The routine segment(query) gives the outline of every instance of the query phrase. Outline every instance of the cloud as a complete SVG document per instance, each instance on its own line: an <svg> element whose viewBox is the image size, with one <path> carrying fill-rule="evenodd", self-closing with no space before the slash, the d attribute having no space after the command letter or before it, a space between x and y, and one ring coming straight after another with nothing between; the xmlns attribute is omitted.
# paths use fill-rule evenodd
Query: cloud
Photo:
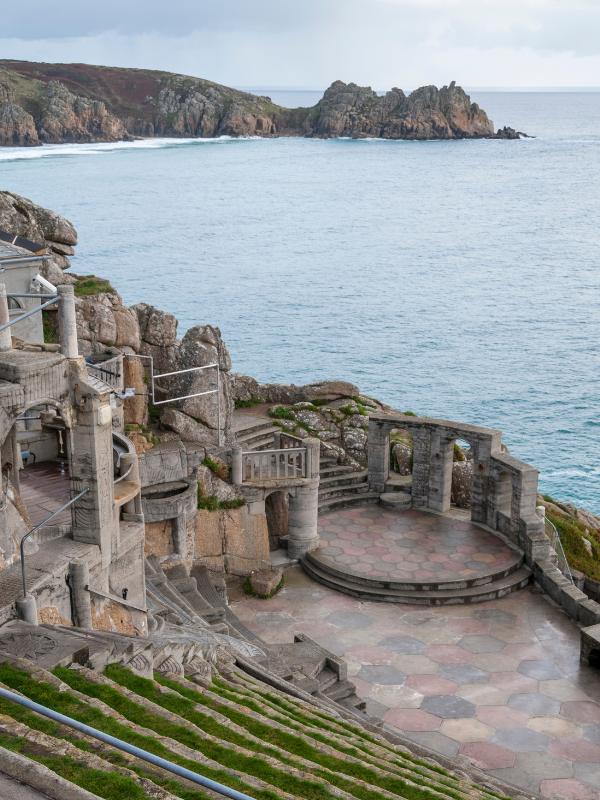
<svg viewBox="0 0 600 800"><path fill-rule="evenodd" d="M56 61L75 61L163 69L184 72L239 86L276 86L323 87L338 77L383 88L398 84L406 89L425 83L444 83L454 78L467 85L594 85L600 75L600 2L596 0L425 0L258 0L170 0L166 8L163 1L103 0L102 4L68 0L29 0L27 18L13 2L4 9L0 48L4 58Z"/></svg>

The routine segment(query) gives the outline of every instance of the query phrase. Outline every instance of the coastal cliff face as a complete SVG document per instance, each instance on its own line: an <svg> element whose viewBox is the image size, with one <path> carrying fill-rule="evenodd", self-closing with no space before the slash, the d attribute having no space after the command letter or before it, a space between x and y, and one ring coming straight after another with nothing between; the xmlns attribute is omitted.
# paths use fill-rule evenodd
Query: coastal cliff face
<svg viewBox="0 0 600 800"><path fill-rule="evenodd" d="M440 89L434 86L421 87L408 95L396 87L381 97L370 88L336 81L327 90L320 102L310 108L287 109L273 103L270 98L243 92L197 78L157 71L112 68L78 64L41 64L30 62L0 61L0 146L26 146L47 143L127 140L132 138L161 136L182 137L244 136L377 137L394 139L519 138L519 134L508 127L494 135L493 124L484 111L454 82Z"/></svg>

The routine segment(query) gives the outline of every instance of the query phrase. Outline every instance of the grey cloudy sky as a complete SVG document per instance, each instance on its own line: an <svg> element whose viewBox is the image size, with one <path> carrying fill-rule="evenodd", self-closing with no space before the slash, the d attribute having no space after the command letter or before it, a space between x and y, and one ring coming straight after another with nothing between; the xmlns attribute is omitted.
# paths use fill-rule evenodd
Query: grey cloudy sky
<svg viewBox="0 0 600 800"><path fill-rule="evenodd" d="M197 75L234 86L321 88L339 78L386 89L393 85L410 88L426 83L445 83L453 79L467 86L600 86L600 0L292 0L122 0L29 0L26 6L12 2L2 9L0 52L4 58L93 63L165 69Z"/></svg>

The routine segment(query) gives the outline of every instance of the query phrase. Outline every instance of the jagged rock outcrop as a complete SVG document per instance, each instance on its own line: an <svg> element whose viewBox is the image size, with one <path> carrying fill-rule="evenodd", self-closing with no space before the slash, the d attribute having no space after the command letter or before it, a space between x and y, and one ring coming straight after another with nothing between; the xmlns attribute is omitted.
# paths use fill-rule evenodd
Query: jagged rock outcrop
<svg viewBox="0 0 600 800"><path fill-rule="evenodd" d="M305 133L312 136L347 136L355 138L372 137L395 139L441 139L491 137L494 133L493 125L484 111L471 101L464 91L453 82L449 86L439 89L434 86L421 87L407 96L401 89L394 88L381 97L369 87L363 87L336 81L327 90L322 99L313 109L305 124Z"/></svg>
<svg viewBox="0 0 600 800"><path fill-rule="evenodd" d="M47 86L41 103L41 113L37 122L39 141L47 143L109 141L127 140L132 138L122 121L109 112L104 102L73 94L60 81L50 81Z"/></svg>
<svg viewBox="0 0 600 800"><path fill-rule="evenodd" d="M407 95L396 87L381 97L369 87L335 80L315 107L290 109L276 105L270 98L239 91L198 78L156 71L123 69L79 64L46 64L29 62L1 61L0 66L0 144L36 144L47 142L113 141L138 136L208 137L224 135L245 136L379 137L394 139L519 138L520 133L506 126L495 135L492 123L484 111L454 82L442 88L424 86Z"/></svg>
<svg viewBox="0 0 600 800"><path fill-rule="evenodd" d="M77 234L73 225L64 217L50 210L37 205L27 198L7 191L0 191L0 229L13 233L47 246L51 257L42 272L54 284L72 282L71 278L62 272L70 267L69 256L74 254L74 247L77 243Z"/></svg>

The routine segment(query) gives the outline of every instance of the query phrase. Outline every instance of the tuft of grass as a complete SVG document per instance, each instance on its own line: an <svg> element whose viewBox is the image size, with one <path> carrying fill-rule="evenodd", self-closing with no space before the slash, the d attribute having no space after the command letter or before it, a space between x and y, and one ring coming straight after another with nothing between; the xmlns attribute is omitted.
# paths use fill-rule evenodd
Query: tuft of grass
<svg viewBox="0 0 600 800"><path fill-rule="evenodd" d="M58 320L56 312L48 309L42 309L43 339L45 343L59 343Z"/></svg>
<svg viewBox="0 0 600 800"><path fill-rule="evenodd" d="M278 405L280 406L275 406L268 410L269 416L275 419L294 421L296 422L294 412L289 408L284 406Z"/></svg>
<svg viewBox="0 0 600 800"><path fill-rule="evenodd" d="M266 594L262 594L258 593L253 589L250 578L248 575L243 582L243 590L247 595L261 599L269 599L276 595L284 586L284 575L281 579L275 588L270 592Z"/></svg>
<svg viewBox="0 0 600 800"><path fill-rule="evenodd" d="M205 495L202 490L202 487L198 483L197 496L197 508L199 509L211 511L228 510L239 508L245 505L245 500L238 498L230 500L221 500L215 495Z"/></svg>
<svg viewBox="0 0 600 800"><path fill-rule="evenodd" d="M77 283L74 284L74 292L76 296L81 297L92 296L104 293L115 294L116 290L112 286L108 280L91 275L85 276L78 276Z"/></svg>
<svg viewBox="0 0 600 800"><path fill-rule="evenodd" d="M247 408L252 408L259 405L263 402L261 398L255 397L251 397L247 399L239 399L235 400L234 405L236 409Z"/></svg>
<svg viewBox="0 0 600 800"><path fill-rule="evenodd" d="M556 526L569 565L593 580L600 581L600 540L596 534L588 529L585 525L573 517L547 511L547 518ZM583 541L584 537L590 543L592 551L591 556ZM556 502L552 500L547 502Z"/></svg>
<svg viewBox="0 0 600 800"><path fill-rule="evenodd" d="M223 462L207 455L203 460L202 464L210 469L210 471L222 480L225 481L229 478L229 467Z"/></svg>

